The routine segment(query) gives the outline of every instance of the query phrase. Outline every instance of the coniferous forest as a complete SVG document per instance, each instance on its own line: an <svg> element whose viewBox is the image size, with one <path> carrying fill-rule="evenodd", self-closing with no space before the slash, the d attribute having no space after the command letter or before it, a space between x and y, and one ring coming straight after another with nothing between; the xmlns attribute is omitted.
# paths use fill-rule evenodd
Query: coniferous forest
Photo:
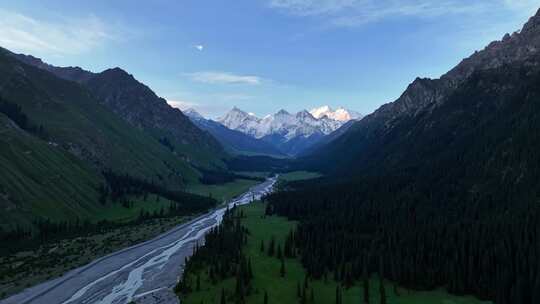
<svg viewBox="0 0 540 304"><path fill-rule="evenodd" d="M208 269L208 277L214 283L231 277L235 277L235 293L229 296L233 298L239 303L244 303L246 296L251 293L251 287L250 282L253 277L251 263L242 252L242 247L246 244L248 232L246 228L241 225L240 220L243 216L242 210L239 213L235 207L226 210L221 224L211 230L205 237L204 246L197 245L194 250L192 257L186 261L184 268L184 273L187 274L197 273L204 269ZM176 293L188 294L191 292L200 290L201 280L199 273L194 280L191 276L185 275L175 287ZM226 297L225 291L222 291L221 299L222 304Z"/></svg>

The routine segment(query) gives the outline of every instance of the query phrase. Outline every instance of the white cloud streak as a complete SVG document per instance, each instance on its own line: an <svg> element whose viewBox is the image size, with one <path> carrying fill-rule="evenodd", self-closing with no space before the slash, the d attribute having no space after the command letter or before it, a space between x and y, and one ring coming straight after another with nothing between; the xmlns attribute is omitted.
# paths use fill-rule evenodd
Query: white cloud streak
<svg viewBox="0 0 540 304"><path fill-rule="evenodd" d="M181 110L185 110L190 108L194 108L198 106L200 104L193 102L181 100L175 100L167 99L167 103L173 107Z"/></svg>
<svg viewBox="0 0 540 304"><path fill-rule="evenodd" d="M185 74L189 77L194 81L197 82L212 84L231 84L254 85L259 85L264 81L261 77L250 75L239 75L225 72L209 71L205 71L201 72L191 73Z"/></svg>
<svg viewBox="0 0 540 304"><path fill-rule="evenodd" d="M221 102L214 97L210 97L200 96L197 99L195 95L196 100L201 99L207 100L206 99L212 100L211 102L205 101L198 102L198 101L187 100L176 98L178 99L167 99L168 104L183 111L189 109L193 109L205 117L216 118L223 114L226 111L230 109L230 107L227 103Z"/></svg>
<svg viewBox="0 0 540 304"><path fill-rule="evenodd" d="M16 12L0 9L0 46L4 47L16 52L22 52L36 54L52 54L56 55L79 54L91 51L109 41L116 41L120 40L120 34L116 28L105 24L97 17L92 15L79 19L61 19L50 22L36 19Z"/></svg>

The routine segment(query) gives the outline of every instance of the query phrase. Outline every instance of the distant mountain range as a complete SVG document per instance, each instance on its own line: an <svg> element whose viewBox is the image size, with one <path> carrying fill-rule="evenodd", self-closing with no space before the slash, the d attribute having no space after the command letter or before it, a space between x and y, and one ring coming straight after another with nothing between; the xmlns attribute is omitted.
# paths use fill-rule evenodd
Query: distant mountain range
<svg viewBox="0 0 540 304"><path fill-rule="evenodd" d="M358 113L340 108L334 111L329 106L324 106L310 111L305 110L292 114L285 110L281 110L274 114L260 118L254 115L241 110L235 107L217 121L229 129L238 131L250 136L268 143L272 145L285 154L294 156L299 154L332 133L351 120L360 120L362 116Z"/></svg>
<svg viewBox="0 0 540 304"><path fill-rule="evenodd" d="M210 119L205 118L193 109L184 110L184 114L190 118L193 123L201 129L206 131L213 135L231 154L256 155L264 155L278 157L283 157L287 156L272 144L245 134L239 131L230 129L220 123Z"/></svg>

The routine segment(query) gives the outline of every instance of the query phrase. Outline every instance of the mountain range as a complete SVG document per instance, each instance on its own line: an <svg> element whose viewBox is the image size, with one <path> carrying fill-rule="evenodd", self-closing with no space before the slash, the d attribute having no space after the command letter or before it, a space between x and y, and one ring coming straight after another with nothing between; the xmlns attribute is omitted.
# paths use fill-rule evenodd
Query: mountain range
<svg viewBox="0 0 540 304"><path fill-rule="evenodd" d="M355 112L340 108L334 111L328 106L324 106L310 111L305 110L292 114L283 109L274 114L260 118L254 115L241 110L235 107L217 120L221 124L230 129L239 131L256 139L259 139L276 147L283 153L289 155L297 155L315 144L338 129L351 120L361 119L361 115Z"/></svg>
<svg viewBox="0 0 540 304"><path fill-rule="evenodd" d="M192 109L187 109L183 113L190 118L193 123L201 129L206 131L213 135L223 146L228 152L234 155L266 155L280 158L287 156L272 144L257 138L250 136L239 131L230 129L220 123L213 120L204 118L201 114Z"/></svg>

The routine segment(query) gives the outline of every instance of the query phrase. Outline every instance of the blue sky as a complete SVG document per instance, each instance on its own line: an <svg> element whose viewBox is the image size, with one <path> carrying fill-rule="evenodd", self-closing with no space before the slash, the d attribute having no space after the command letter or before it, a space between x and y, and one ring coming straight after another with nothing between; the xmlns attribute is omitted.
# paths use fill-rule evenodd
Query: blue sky
<svg viewBox="0 0 540 304"><path fill-rule="evenodd" d="M516 31L540 6L540 0L236 0L161 0L145 1L105 0L83 1L52 0L42 1L4 0L0 5L0 45L17 52L35 55L54 65L79 66L97 72L110 67L120 66L149 86L158 94L181 108L192 107L211 117L219 116L234 105L262 116L282 108L292 111L323 105L342 106L367 114L398 97L415 77L438 77L476 50L482 49L490 41L500 39L505 33Z"/></svg>

